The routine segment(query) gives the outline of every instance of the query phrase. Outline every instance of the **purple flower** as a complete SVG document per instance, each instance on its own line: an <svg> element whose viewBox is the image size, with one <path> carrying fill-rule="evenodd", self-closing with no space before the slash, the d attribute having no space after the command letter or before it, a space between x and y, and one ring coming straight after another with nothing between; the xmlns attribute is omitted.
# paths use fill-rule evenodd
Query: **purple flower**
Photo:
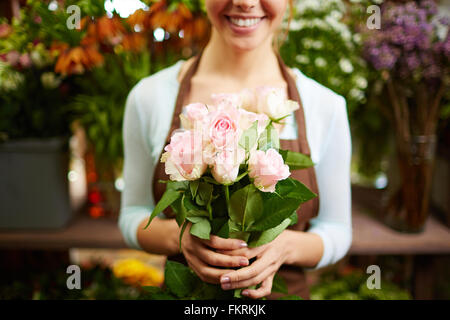
<svg viewBox="0 0 450 320"><path fill-rule="evenodd" d="M376 70L388 70L395 75L405 79L412 76L416 79L418 75L430 79L442 76L449 66L450 44L449 36L443 41L437 37L437 28L432 20L437 12L436 0L420 0L418 1L396 2L385 2L381 8L381 30L370 31L364 46L364 57Z"/></svg>

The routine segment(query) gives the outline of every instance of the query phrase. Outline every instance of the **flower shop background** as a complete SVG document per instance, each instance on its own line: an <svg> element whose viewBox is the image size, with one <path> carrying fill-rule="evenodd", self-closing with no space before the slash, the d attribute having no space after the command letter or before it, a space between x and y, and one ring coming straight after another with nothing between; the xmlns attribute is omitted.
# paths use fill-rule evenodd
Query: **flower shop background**
<svg viewBox="0 0 450 320"><path fill-rule="evenodd" d="M1 255L0 298L5 299L132 299L146 298L142 286L160 284L164 257L126 249L116 223L120 207L120 192L125 187L121 175L123 155L122 142L122 119L126 96L137 81L197 52L208 41L209 27L202 1L130 1L110 0L22 1L1 1L0 8L0 238ZM449 1L369 1L307 0L295 2L295 13L279 51L288 65L297 67L303 72L346 98L353 139L352 181L353 187L353 244L347 257L334 266L308 274L313 299L450 299L450 239L449 154L450 138L449 67L450 45L448 30L450 12ZM82 270L82 290L68 290L66 268L72 264L80 265ZM369 265L380 265L382 280L381 289L370 290L366 285ZM373 11L367 10L381 8L381 30L368 28ZM79 26L73 16L77 9L80 15Z"/></svg>

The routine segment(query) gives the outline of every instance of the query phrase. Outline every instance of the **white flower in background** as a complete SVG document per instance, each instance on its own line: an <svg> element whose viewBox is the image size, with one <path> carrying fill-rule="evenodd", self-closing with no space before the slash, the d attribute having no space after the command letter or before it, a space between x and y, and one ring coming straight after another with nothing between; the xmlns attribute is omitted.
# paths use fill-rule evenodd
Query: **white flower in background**
<svg viewBox="0 0 450 320"><path fill-rule="evenodd" d="M355 88L354 88L352 89L351 89L349 93L351 97L355 99L356 100L362 100L364 97L364 92L359 89Z"/></svg>
<svg viewBox="0 0 450 320"><path fill-rule="evenodd" d="M301 64L308 64L310 61L309 57L305 55L297 55L296 57L296 61Z"/></svg>
<svg viewBox="0 0 450 320"><path fill-rule="evenodd" d="M365 77L360 76L356 76L354 80L354 81L359 88L363 89L367 88L368 84L367 79L363 78Z"/></svg>
<svg viewBox="0 0 450 320"><path fill-rule="evenodd" d="M342 71L346 73L349 73L353 72L354 68L352 64L349 59L343 58L339 60L339 65Z"/></svg>
<svg viewBox="0 0 450 320"><path fill-rule="evenodd" d="M20 73L9 68L1 65L0 70L0 91L8 92L9 91L13 91L17 89L23 82L24 80L24 76Z"/></svg>
<svg viewBox="0 0 450 320"><path fill-rule="evenodd" d="M38 68L42 68L52 63L52 58L46 50L43 44L39 43L33 47L31 51L30 56L32 63Z"/></svg>
<svg viewBox="0 0 450 320"><path fill-rule="evenodd" d="M312 46L315 49L319 49L323 48L323 42L319 40L315 41L313 41Z"/></svg>
<svg viewBox="0 0 450 320"><path fill-rule="evenodd" d="M308 38L304 38L303 40L302 38L302 43L305 48L308 49L312 47L314 41L312 39Z"/></svg>
<svg viewBox="0 0 450 320"><path fill-rule="evenodd" d="M363 41L362 40L361 34L356 33L356 34L353 35L353 41L358 44L359 44Z"/></svg>
<svg viewBox="0 0 450 320"><path fill-rule="evenodd" d="M314 62L317 67L324 67L328 64L327 63L325 59L321 57L317 57Z"/></svg>
<svg viewBox="0 0 450 320"><path fill-rule="evenodd" d="M58 87L61 83L61 78L56 76L56 74L52 72L44 72L46 73L42 73L41 78L42 79L40 79L43 86L45 88L50 90Z"/></svg>
<svg viewBox="0 0 450 320"><path fill-rule="evenodd" d="M342 12L341 12L337 10L333 10L330 14L334 19L338 20L342 19L343 15Z"/></svg>

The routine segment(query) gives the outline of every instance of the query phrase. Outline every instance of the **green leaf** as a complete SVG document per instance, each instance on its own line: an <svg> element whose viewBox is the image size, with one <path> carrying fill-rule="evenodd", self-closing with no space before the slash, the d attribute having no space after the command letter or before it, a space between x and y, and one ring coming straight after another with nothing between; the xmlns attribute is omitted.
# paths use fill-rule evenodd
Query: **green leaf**
<svg viewBox="0 0 450 320"><path fill-rule="evenodd" d="M292 198L300 200L302 204L303 203L316 197L317 195L311 191L311 190L298 180L292 178L288 178L278 182L276 186L276 191L281 197L286 198Z"/></svg>
<svg viewBox="0 0 450 320"><path fill-rule="evenodd" d="M183 198L183 205L186 212L186 217L200 217L204 216L205 217L209 217L209 213L194 203L192 199L188 196Z"/></svg>
<svg viewBox="0 0 450 320"><path fill-rule="evenodd" d="M190 181L189 185L192 196L194 198L196 197L198 188L199 186L199 181L197 180L193 181Z"/></svg>
<svg viewBox="0 0 450 320"><path fill-rule="evenodd" d="M228 232L229 238L240 239L246 242L247 242L250 237L250 232L245 232L241 231L242 229L241 225L232 221L230 218L228 221Z"/></svg>
<svg viewBox="0 0 450 320"><path fill-rule="evenodd" d="M202 239L210 239L211 228L211 224L207 218L195 217L198 219L197 222L193 223L193 224L190 230L190 233L195 236Z"/></svg>
<svg viewBox="0 0 450 320"><path fill-rule="evenodd" d="M284 279L277 273L276 273L273 279L272 288L272 292L276 292L285 294L289 294L288 293L287 285Z"/></svg>
<svg viewBox="0 0 450 320"><path fill-rule="evenodd" d="M204 218L205 220L205 217L197 216L187 216L186 219L187 220L195 224L196 223L197 223L203 220Z"/></svg>
<svg viewBox="0 0 450 320"><path fill-rule="evenodd" d="M183 200L185 196L184 192L182 197L180 197L171 204L171 208L172 208L176 215L176 217L175 218L178 225L178 226L182 226L183 222L184 223L186 215L186 211L183 205Z"/></svg>
<svg viewBox="0 0 450 320"><path fill-rule="evenodd" d="M294 211L289 218L291 221L290 226L294 225L298 223L298 216L297 211Z"/></svg>
<svg viewBox="0 0 450 320"><path fill-rule="evenodd" d="M182 237L188 224L188 222L189 221L185 220L180 231L179 240L179 248L180 252L182 252L181 241L182 241Z"/></svg>
<svg viewBox="0 0 450 320"><path fill-rule="evenodd" d="M160 213L180 197L182 194L181 192L171 189L167 188L160 200L155 207L145 227L143 228L145 229L149 226L152 220Z"/></svg>
<svg viewBox="0 0 450 320"><path fill-rule="evenodd" d="M288 165L290 170L296 170L303 169L314 166L314 164L309 156L306 155L301 153L288 150L279 150L279 152L283 158L285 164Z"/></svg>
<svg viewBox="0 0 450 320"><path fill-rule="evenodd" d="M258 150L266 151L271 148L278 150L280 148L280 144L277 130L274 127L271 123L270 123L262 133L259 138L258 141Z"/></svg>
<svg viewBox="0 0 450 320"><path fill-rule="evenodd" d="M164 276L165 280L168 290L173 293L179 298L183 298L188 296L192 292L199 280L193 272L186 266L180 263L168 260L167 260L165 268L165 272Z"/></svg>
<svg viewBox="0 0 450 320"><path fill-rule="evenodd" d="M275 227L259 233L252 239L248 245L250 247L257 247L270 242L274 240L280 233L288 227L291 221L288 217L279 225Z"/></svg>
<svg viewBox="0 0 450 320"><path fill-rule="evenodd" d="M211 222L211 233L217 235L217 233L225 226L223 225L227 225L228 219L225 217L215 217Z"/></svg>
<svg viewBox="0 0 450 320"><path fill-rule="evenodd" d="M189 185L189 181L168 181L167 184L167 189L175 190L180 191L185 191L188 189Z"/></svg>
<svg viewBox="0 0 450 320"><path fill-rule="evenodd" d="M229 213L230 219L241 226L241 231L246 231L263 213L263 205L261 193L253 184L249 184L243 188L238 190L232 194L230 198Z"/></svg>
<svg viewBox="0 0 450 320"><path fill-rule="evenodd" d="M195 198L197 204L201 206L207 206L211 201L212 197L213 187L211 184L207 183L201 182L198 187L197 195Z"/></svg>
<svg viewBox="0 0 450 320"><path fill-rule="evenodd" d="M201 179L208 183L211 183L217 185L222 185L213 178L208 176L203 176Z"/></svg>
<svg viewBox="0 0 450 320"><path fill-rule="evenodd" d="M248 231L264 231L275 227L291 216L293 211L295 212L301 204L301 200L297 199L289 198L284 199L272 194L268 197L263 195L264 203L264 213L252 226L248 228Z"/></svg>
<svg viewBox="0 0 450 320"><path fill-rule="evenodd" d="M239 146L244 149L247 153L249 152L256 142L258 137L257 126L258 128L258 121L255 121L248 129L243 132L240 138L239 142Z"/></svg>

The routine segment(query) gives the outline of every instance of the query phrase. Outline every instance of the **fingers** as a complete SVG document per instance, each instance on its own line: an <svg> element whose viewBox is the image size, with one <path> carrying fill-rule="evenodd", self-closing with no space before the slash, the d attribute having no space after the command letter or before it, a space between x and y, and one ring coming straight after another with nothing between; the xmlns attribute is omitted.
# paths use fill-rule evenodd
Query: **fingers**
<svg viewBox="0 0 450 320"><path fill-rule="evenodd" d="M233 256L227 255L215 252L211 249L204 247L200 247L197 252L197 256L205 263L213 266L220 267L241 267L249 265L249 259L244 256L237 256L239 255Z"/></svg>
<svg viewBox="0 0 450 320"><path fill-rule="evenodd" d="M271 275L262 282L261 286L257 289L247 289L243 290L241 294L247 297L254 299L258 299L270 295L272 289L273 279L274 275Z"/></svg>
<svg viewBox="0 0 450 320"><path fill-rule="evenodd" d="M211 267L207 265L194 255L189 257L188 263L189 265L199 277L202 281L214 284L218 284L220 279L223 274L230 272L234 270L228 269L219 269Z"/></svg>
<svg viewBox="0 0 450 320"><path fill-rule="evenodd" d="M243 241L238 239L227 239L219 237L215 235L211 235L209 240L201 239L200 239L205 245L214 249L221 250L234 250L244 248L248 247L247 246L246 242Z"/></svg>
<svg viewBox="0 0 450 320"><path fill-rule="evenodd" d="M234 256L242 256L248 258L246 259L251 259L258 256L259 255L267 248L264 244L263 246L252 248L244 248L232 250L217 250L216 252L227 255Z"/></svg>
<svg viewBox="0 0 450 320"><path fill-rule="evenodd" d="M233 271L230 273L223 274L220 280L221 285L223 290L227 290L239 288L243 288L258 284L264 281L267 277L276 272L277 269L274 264L267 263L266 259L263 257L257 260L249 266L240 269L236 271Z"/></svg>

